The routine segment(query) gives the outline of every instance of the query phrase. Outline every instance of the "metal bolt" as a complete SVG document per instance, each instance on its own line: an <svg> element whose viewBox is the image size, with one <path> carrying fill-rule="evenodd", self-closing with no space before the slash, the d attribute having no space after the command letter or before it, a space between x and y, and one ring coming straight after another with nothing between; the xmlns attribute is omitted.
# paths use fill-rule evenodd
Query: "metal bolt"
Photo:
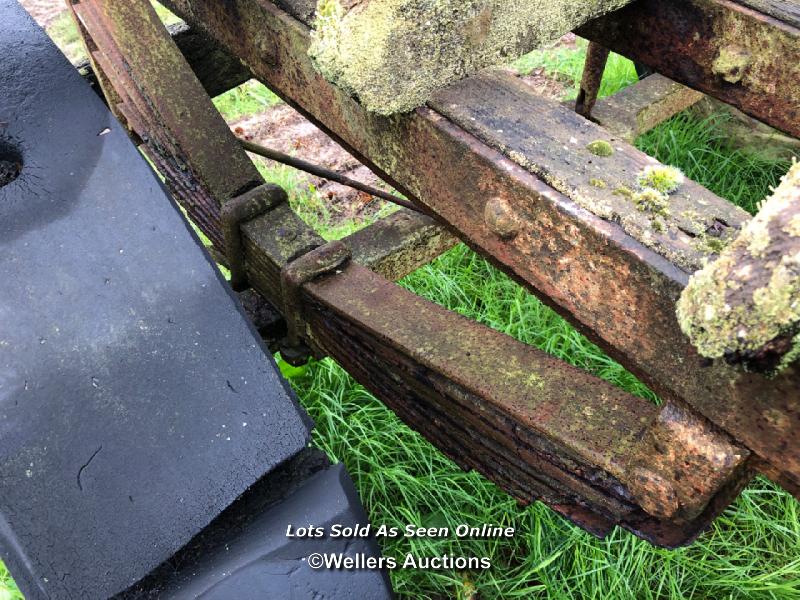
<svg viewBox="0 0 800 600"><path fill-rule="evenodd" d="M738 83L742 80L745 71L750 64L752 57L751 53L746 49L736 45L728 45L721 48L717 57L712 64L712 70L714 74L719 76L725 81L733 84Z"/></svg>
<svg viewBox="0 0 800 600"><path fill-rule="evenodd" d="M506 239L515 236L519 230L519 222L516 213L509 203L505 199L498 197L493 197L485 204L484 217L485 223L490 230L500 237Z"/></svg>

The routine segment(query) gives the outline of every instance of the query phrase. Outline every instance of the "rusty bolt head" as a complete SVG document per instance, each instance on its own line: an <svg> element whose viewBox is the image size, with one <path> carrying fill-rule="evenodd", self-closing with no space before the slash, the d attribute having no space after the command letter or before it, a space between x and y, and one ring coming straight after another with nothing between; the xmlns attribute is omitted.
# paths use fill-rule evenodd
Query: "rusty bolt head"
<svg viewBox="0 0 800 600"><path fill-rule="evenodd" d="M746 49L736 45L728 45L722 47L713 63L712 68L714 74L719 76L725 81L732 84L739 83L742 79L747 68L750 64L752 57L750 52Z"/></svg>
<svg viewBox="0 0 800 600"><path fill-rule="evenodd" d="M506 239L515 236L519 230L519 221L514 210L506 200L499 197L493 197L485 204L484 216L485 222L488 228L494 233L500 237Z"/></svg>

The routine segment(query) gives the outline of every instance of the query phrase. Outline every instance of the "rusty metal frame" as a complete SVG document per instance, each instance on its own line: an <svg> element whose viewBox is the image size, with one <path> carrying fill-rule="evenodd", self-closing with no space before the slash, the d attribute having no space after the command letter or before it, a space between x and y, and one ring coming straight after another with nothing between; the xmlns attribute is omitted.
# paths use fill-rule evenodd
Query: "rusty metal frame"
<svg viewBox="0 0 800 600"><path fill-rule="evenodd" d="M639 0L622 9L587 24L577 30L578 34L649 67L669 78L717 98L770 125L795 137L800 137L800 54L800 21L791 3L757 2L739 3L729 0ZM759 5L784 5L782 10L795 12L783 15L785 20L758 11L742 4Z"/></svg>
<svg viewBox="0 0 800 600"><path fill-rule="evenodd" d="M413 231L429 228L440 240L389 252L383 240L397 228L380 223L345 240L355 259L298 279L292 297L293 329L317 352L331 355L407 421L463 466L477 469L525 502L539 499L599 535L617 523L656 543L672 547L691 541L748 482L755 466L790 484L800 470L800 449L785 441L796 421L798 372L792 369L775 381L756 380L721 364L706 368L677 330L672 306L687 278L685 271L629 236L617 225L590 213L493 148L495 142L477 129L467 132L456 124L461 117L443 95L428 109L389 119L368 114L314 72L307 57L308 29L264 0L238 0L222 3L182 0L167 4L249 65L252 72L479 251L552 304L668 400L662 410L521 343L418 298L356 262L365 256L387 265L386 273L397 278L449 246L450 238L426 221ZM72 4L92 52L92 59L115 107L131 124L193 218L222 249L218 207L236 196L229 182L222 190L206 161L214 152L194 153L201 135L183 130L182 102L211 105L169 37L155 26L142 2L123 8L97 0ZM283 204L241 226L247 276L253 287L275 306L283 306L286 275L323 242ZM753 419L764 406L784 419L754 433L737 415L745 399L754 404L741 419ZM246 187L260 184L228 145L223 154ZM203 203L192 202L179 192L202 188ZM693 406L734 436L729 437L687 406ZM164 63L137 55L144 48ZM164 69L178 70L166 86ZM171 168L177 157L183 168Z"/></svg>

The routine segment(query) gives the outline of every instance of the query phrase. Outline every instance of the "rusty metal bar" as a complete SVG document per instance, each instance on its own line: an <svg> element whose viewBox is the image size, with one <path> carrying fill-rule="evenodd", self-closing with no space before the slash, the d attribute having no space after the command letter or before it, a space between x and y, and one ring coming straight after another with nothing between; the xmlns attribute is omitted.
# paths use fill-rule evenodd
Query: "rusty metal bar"
<svg viewBox="0 0 800 600"><path fill-rule="evenodd" d="M245 140L240 139L240 143L246 151L292 167L311 174L364 192L410 210L419 212L419 210L415 205L395 195L375 187L353 179L335 171L273 149Z"/></svg>
<svg viewBox="0 0 800 600"><path fill-rule="evenodd" d="M88 1L69 4L77 20L91 42L87 45L94 68L106 92L110 80L116 83L108 94L112 111L121 116L132 130L153 132L148 145L150 157L166 176L173 193L186 205L192 207L197 222L217 248L224 248L219 229L220 203L258 185L262 180L256 169L241 149L236 139L211 103L195 103L191 100L205 91L156 15L141 2L105 4ZM168 131L157 124L165 122L176 122L185 124ZM147 97L159 93L164 100L157 104L148 102ZM138 22L140 27L126 30L119 23ZM145 45L138 33L144 27L150 34ZM196 131L204 131L203 137L195 135Z"/></svg>
<svg viewBox="0 0 800 600"><path fill-rule="evenodd" d="M580 35L599 43L672 79L717 98L740 109L751 116L796 137L800 137L800 89L796 83L800 77L800 31L796 17L797 9L782 8L773 2L771 16L728 0L640 0L622 9L591 22L575 31ZM763 9L767 3L760 0L749 3ZM775 17L787 12L785 20ZM788 8L791 3L781 3Z"/></svg>
<svg viewBox="0 0 800 600"><path fill-rule="evenodd" d="M792 368L773 380L741 372L723 364L706 365L680 333L673 309L687 278L686 271L625 233L613 213L602 219L537 179L527 170L434 111L424 109L388 120L368 113L317 74L307 57L308 29L271 4L254 0L235 0L226 3L183 0L168 3L194 25L202 27L230 51L245 60L256 75L404 193L428 207L436 216L459 232L461 237L543 298L664 397L692 405L772 464L771 475L797 480L800 473L800 445L794 433L800 426L800 369ZM697 186L689 186L703 201L692 203L689 195L684 213L694 209L704 221L735 230L748 217ZM518 233L512 240L498 235L475 216L485 214L488 200L497 196L518 210ZM673 259L689 268L709 254L696 246L705 231L691 230L686 222L687 233L676 228L675 243L683 244L686 252L672 252ZM521 112L517 109L505 113L505 128L495 119L495 135L519 128ZM520 99L524 107L536 106L538 99L507 88L495 92L495 99L507 93ZM468 101L480 117L492 114L493 107L480 107L485 98L473 94ZM578 117L564 106L563 112L534 113L531 119L546 114L555 122ZM463 94L446 104L464 108ZM645 159L630 153L634 164L645 165ZM588 131L591 124L584 120L575 131ZM667 239L661 249L681 249ZM483 94L491 87L478 80ZM591 191L588 185L581 185L579 192ZM571 130L565 128L567 147Z"/></svg>
<svg viewBox="0 0 800 600"><path fill-rule="evenodd" d="M679 490L681 476L693 478L693 485L707 485L690 472L700 461L693 461L690 470L680 467L692 442L683 434L676 436L667 460L671 474L641 466L646 475L634 466L653 418L658 422L658 409L528 346L446 310L401 289L353 263L341 273L303 286L304 313L311 331L311 341L333 357L407 421L463 466L477 469L525 502L537 496L591 530L601 531L615 522L654 542L668 546L684 543L698 533L718 507L706 498L695 510L696 519L661 521L630 508L630 485L643 494L657 480L666 488L657 490L651 509L656 513L666 509L664 497L685 500L690 486ZM724 490L719 498L729 499L748 477L741 479L744 456L710 431L708 453L716 449L733 464L717 464L721 472L739 473L731 479L714 482ZM689 431L698 432L693 419L686 414L668 420L684 423ZM644 477L647 481L641 492L637 480ZM688 439L686 448L681 447L681 439ZM708 464L700 469L708 475Z"/></svg>
<svg viewBox="0 0 800 600"><path fill-rule="evenodd" d="M603 75L610 51L605 47L595 42L591 42L588 47L585 61L583 74L575 107L577 113L586 118L590 118L593 109L596 103L602 81Z"/></svg>

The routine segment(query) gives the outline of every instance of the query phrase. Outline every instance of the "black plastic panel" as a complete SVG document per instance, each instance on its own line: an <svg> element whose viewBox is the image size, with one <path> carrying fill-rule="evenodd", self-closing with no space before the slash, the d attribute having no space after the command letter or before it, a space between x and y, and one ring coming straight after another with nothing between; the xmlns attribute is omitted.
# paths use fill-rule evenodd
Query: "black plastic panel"
<svg viewBox="0 0 800 600"><path fill-rule="evenodd" d="M172 555L258 479L307 445L310 424L222 279L157 178L96 95L16 2L0 0L0 135L7 154L22 164L19 176L0 189L0 553L27 598L102 598L127 588Z"/></svg>

